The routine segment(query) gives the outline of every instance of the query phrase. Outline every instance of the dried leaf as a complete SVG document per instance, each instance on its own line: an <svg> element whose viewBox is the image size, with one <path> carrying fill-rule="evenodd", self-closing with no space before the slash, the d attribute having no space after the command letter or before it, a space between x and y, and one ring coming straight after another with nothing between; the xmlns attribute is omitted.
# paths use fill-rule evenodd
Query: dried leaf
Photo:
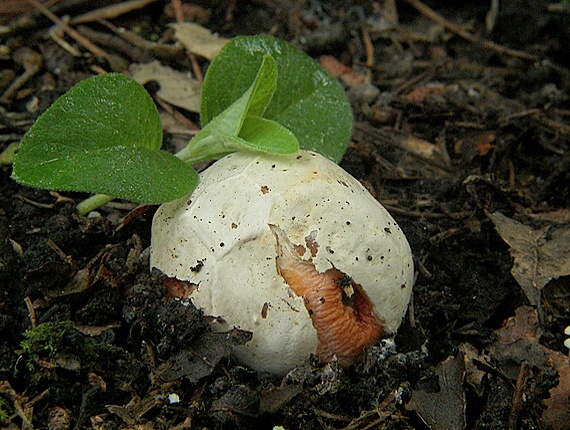
<svg viewBox="0 0 570 430"><path fill-rule="evenodd" d="M451 357L439 364L435 370L436 381L423 381L435 383L431 384L420 381L418 388L414 390L407 408L416 412L428 427L435 430L464 429L466 424L465 411L465 393L462 385L465 374L464 358L461 353L456 357Z"/></svg>
<svg viewBox="0 0 570 430"><path fill-rule="evenodd" d="M521 306L515 310L515 316L507 319L501 328L495 331L497 338L495 345L499 344L506 347L510 346L518 341L523 340L533 343L537 343L542 333L539 323L536 310L534 308L527 306Z"/></svg>
<svg viewBox="0 0 570 430"><path fill-rule="evenodd" d="M565 224L570 223L570 210L566 209L559 209L548 212L542 212L534 214L525 215L529 218L534 220L545 221L556 224Z"/></svg>
<svg viewBox="0 0 570 430"><path fill-rule="evenodd" d="M156 81L160 86L160 90L156 94L167 102L175 106L183 108L189 111L199 113L200 109L200 83L189 74L183 73L163 65L158 61L154 61L146 64L133 64L128 68L133 78L142 85L144 85L151 81Z"/></svg>
<svg viewBox="0 0 570 430"><path fill-rule="evenodd" d="M496 331L497 340L490 348L490 354L496 364L505 375L513 380L517 377L520 364L524 362L536 366L541 369L548 367L553 368L558 374L558 384L549 390L550 396L544 402L547 407L542 416L542 423L545 428L561 429L567 428L570 421L570 364L566 355L548 348L539 343L541 332L539 325L537 310L528 306L523 306L516 309L515 316L506 320L502 328Z"/></svg>
<svg viewBox="0 0 570 430"><path fill-rule="evenodd" d="M570 275L570 227L548 227L540 229L534 229L496 212L487 215L495 225L498 232L502 238L510 247L510 252L514 259L514 263L511 272L532 306L540 307L540 290L551 280L563 276Z"/></svg>
<svg viewBox="0 0 570 430"><path fill-rule="evenodd" d="M211 412L215 415L222 417L226 415L229 419L236 414L242 416L251 417L255 417L259 415L260 403L259 395L252 389L244 385L236 385L231 388L220 398L212 402Z"/></svg>
<svg viewBox="0 0 570 430"><path fill-rule="evenodd" d="M485 358L480 355L475 347L469 343L463 342L458 346L458 350L463 354L466 372L465 375L465 382L471 386L479 396L483 395L486 372L478 368L475 361L486 362Z"/></svg>
<svg viewBox="0 0 570 430"><path fill-rule="evenodd" d="M521 306L515 310L515 316L507 319L499 330L494 331L497 337L496 342L491 346L489 352L495 363L495 366L500 369L502 373L512 380L516 380L522 361L541 368L547 365L544 355L540 348L538 343L541 333L539 326L538 313L535 308L528 306Z"/></svg>
<svg viewBox="0 0 570 430"><path fill-rule="evenodd" d="M550 397L544 401L547 407L542 416L543 424L544 428L561 429L567 427L570 422L570 365L568 361L568 357L560 352L551 350L541 346L548 360L558 373L558 385L550 390Z"/></svg>
<svg viewBox="0 0 570 430"><path fill-rule="evenodd" d="M107 410L121 418L128 425L132 426L138 422L144 414L145 414L157 405L161 404L161 400L156 396L151 396L144 399L140 399L137 397L133 397L125 406L115 405L107 405Z"/></svg>
<svg viewBox="0 0 570 430"><path fill-rule="evenodd" d="M260 411L264 413L269 413L273 414L277 412L299 394L303 391L303 386L300 384L292 384L281 387L275 387L271 386L263 391L260 404Z"/></svg>
<svg viewBox="0 0 570 430"><path fill-rule="evenodd" d="M157 373L163 380L169 382L185 377L192 381L196 381L202 378L210 375L218 363L223 359L229 357L234 346L242 345L251 339L251 333L236 329L227 332L217 333L206 332L195 340L194 347L185 349L171 357L158 368Z"/></svg>
<svg viewBox="0 0 570 430"><path fill-rule="evenodd" d="M181 42L189 52L206 58L210 60L217 56L221 49L229 40L212 34L211 31L197 24L188 22L183 23L171 24L171 25L175 30L175 38Z"/></svg>

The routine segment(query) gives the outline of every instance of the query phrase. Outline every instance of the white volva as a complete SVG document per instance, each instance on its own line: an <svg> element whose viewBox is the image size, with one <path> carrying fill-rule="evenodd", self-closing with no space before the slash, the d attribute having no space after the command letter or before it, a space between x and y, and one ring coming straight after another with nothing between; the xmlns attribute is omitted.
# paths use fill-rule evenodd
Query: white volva
<svg viewBox="0 0 570 430"><path fill-rule="evenodd" d="M159 269L168 276L194 283L199 287L190 295L193 303L208 315L217 317L215 330L226 330L235 327L253 332L253 338L248 344L235 348L236 359L257 370L283 374L306 361L310 354L317 351L317 335L304 302L284 281L276 267L277 248L276 239L269 226L278 226L302 254L301 259L311 260L318 272L324 272L333 266L360 284L373 305L375 313L387 334L394 333L398 328L406 311L412 290L413 266L411 252L404 234L389 214L360 183L341 168L321 155L306 151L284 156L261 155L257 153L234 153L218 161L201 174L199 185L191 196L162 205L154 217L152 228L151 266Z"/></svg>

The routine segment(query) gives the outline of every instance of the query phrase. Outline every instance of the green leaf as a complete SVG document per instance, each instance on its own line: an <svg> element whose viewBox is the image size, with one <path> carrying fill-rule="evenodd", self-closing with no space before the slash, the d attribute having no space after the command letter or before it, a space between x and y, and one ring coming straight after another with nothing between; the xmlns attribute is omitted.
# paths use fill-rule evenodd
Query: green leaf
<svg viewBox="0 0 570 430"><path fill-rule="evenodd" d="M289 130L273 121L257 117L248 117L244 123L243 136L237 136L224 133L216 129L212 130L212 135L218 143L228 150L225 154L239 150L244 151L256 151L279 155L294 153L298 151L299 147L297 139Z"/></svg>
<svg viewBox="0 0 570 430"><path fill-rule="evenodd" d="M272 129L273 137L281 139L272 143L252 133L242 133L242 129L250 117L260 118L269 103L277 87L277 70L275 60L266 54L263 58L253 82L243 94L205 126L202 130L177 156L187 162L193 162L205 159L218 158L232 151L249 150L263 151L273 153L287 153L296 152L300 146L293 135L285 129L277 131ZM250 134L256 141L246 141ZM278 150L274 147L280 144L286 145ZM258 126L257 131L262 131Z"/></svg>
<svg viewBox="0 0 570 430"><path fill-rule="evenodd" d="M269 55L264 55L260 66L253 83L248 91L251 91L247 108L246 115L257 116L262 116L271 100L277 88L278 77L277 66L274 58Z"/></svg>
<svg viewBox="0 0 570 430"><path fill-rule="evenodd" d="M253 150L274 154L288 154L297 152L299 148L299 143L293 132L274 121L258 117L249 116L245 120L239 135L239 137L246 141L249 148Z"/></svg>
<svg viewBox="0 0 570 430"><path fill-rule="evenodd" d="M172 155L158 151L162 140L162 128L160 118L152 100L144 88L133 80L121 74L109 74L93 77L79 83L57 100L34 124L23 139L14 160L12 178L23 184L40 188L67 191L77 191L107 194L143 203L158 203L168 201L189 193L196 187L197 175L193 169Z"/></svg>
<svg viewBox="0 0 570 430"><path fill-rule="evenodd" d="M166 202L191 193L198 183L198 175L192 168L182 161L166 152L130 146L116 146L89 150L91 151L75 154L71 157L62 157L53 162L34 166L34 174L38 179L33 185L38 188L108 194L141 203L154 204ZM76 188L67 184L82 184Z"/></svg>
<svg viewBox="0 0 570 430"><path fill-rule="evenodd" d="M220 132L231 135L237 135L241 129L246 116L250 115L259 116L263 114L275 91L277 79L277 72L275 60L269 56L264 56L253 82L242 95L204 127L204 133L213 128Z"/></svg>
<svg viewBox="0 0 570 430"><path fill-rule="evenodd" d="M255 80L261 64L268 54L276 61L278 78L276 90L262 116L275 122L292 131L299 141L301 148L314 150L338 162L346 150L352 131L353 119L351 109L342 86L312 59L293 45L269 36L245 36L232 39L222 50L209 67L201 93L201 121L203 126L207 125L243 95Z"/></svg>

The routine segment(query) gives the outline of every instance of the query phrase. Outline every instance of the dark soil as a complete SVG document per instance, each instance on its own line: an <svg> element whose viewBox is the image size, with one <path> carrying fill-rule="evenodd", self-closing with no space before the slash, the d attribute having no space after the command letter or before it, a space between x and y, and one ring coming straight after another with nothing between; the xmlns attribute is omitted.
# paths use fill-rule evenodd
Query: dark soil
<svg viewBox="0 0 570 430"><path fill-rule="evenodd" d="M0 427L5 428L154 428L188 428L385 429L552 429L570 428L568 352L564 347L564 327L570 324L570 292L567 232L570 216L570 12L566 2L503 0L495 14L489 12L491 2L417 1L253 1L184 2L188 18L223 36L270 33L299 45L314 57L332 56L348 67L342 77L356 117L352 142L341 165L360 180L388 208L408 237L415 256L417 274L413 302L394 343L385 340L369 350L362 361L347 369L307 365L282 378L259 374L230 360L231 344L247 341L247 334L236 331L229 336L212 334L200 312L168 297L168 284L160 273L149 272L150 227L155 207L137 208L126 201L103 206L93 218L76 215L75 204L87 196L70 193L58 194L21 187L10 179L10 165L0 169ZM14 80L31 70L29 77L17 90L4 95L0 109L0 151L20 139L40 113L75 83L101 70L122 72L129 63L155 60L153 52L136 47L113 32L106 22L89 22L82 33L121 62L98 58L65 34L59 36L80 53L75 57L48 35L51 23L42 14L27 9L13 19L0 9L4 25L0 34L0 92L5 93ZM176 2L159 1L109 20L114 26L130 29L146 39L170 42L168 28ZM540 245L557 242L545 287L512 275L511 270L526 265L514 250L522 228L545 231L541 239L517 250L537 249L533 268L541 271ZM57 16L75 16L114 2L100 1L60 1L52 9ZM207 60L178 53L159 59L179 71L207 70ZM517 221L510 236L499 229L496 213ZM197 115L179 109L178 114L197 124ZM165 131L165 143L171 146L177 137ZM430 14L427 4L447 21Z"/></svg>

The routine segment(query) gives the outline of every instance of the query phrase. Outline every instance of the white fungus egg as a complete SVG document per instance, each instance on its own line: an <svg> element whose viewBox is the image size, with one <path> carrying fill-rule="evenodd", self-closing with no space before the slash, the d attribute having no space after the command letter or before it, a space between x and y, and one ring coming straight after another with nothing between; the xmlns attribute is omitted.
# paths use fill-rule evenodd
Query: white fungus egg
<svg viewBox="0 0 570 430"><path fill-rule="evenodd" d="M283 374L307 361L311 354L317 354L323 363L336 357L341 364L347 364L380 338L393 334L398 328L409 304L413 281L413 262L409 245L402 231L383 206L354 178L333 162L314 152L302 151L292 155L278 156L241 152L231 154L216 162L200 175L200 183L191 196L161 205L153 220L152 231L151 265L171 277L190 282L196 286L190 297L193 303L213 319L214 330L244 329L253 333L251 341L235 348L235 356L241 362L259 371Z"/></svg>

